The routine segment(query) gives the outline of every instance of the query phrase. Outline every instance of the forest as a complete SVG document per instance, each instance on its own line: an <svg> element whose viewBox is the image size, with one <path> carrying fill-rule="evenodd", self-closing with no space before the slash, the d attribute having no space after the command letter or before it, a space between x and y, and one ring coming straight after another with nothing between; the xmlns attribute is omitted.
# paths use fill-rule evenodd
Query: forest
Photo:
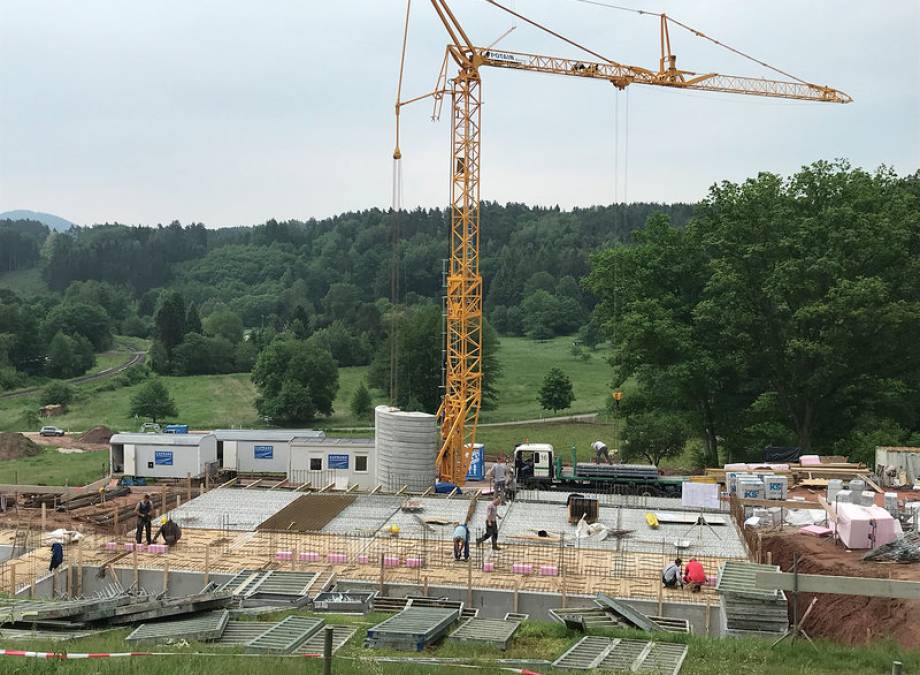
<svg viewBox="0 0 920 675"><path fill-rule="evenodd" d="M856 457L876 443L920 443L920 266L920 173L900 177L885 166L871 172L840 162L817 162L786 178L765 172L740 183L717 183L699 204L634 204L566 210L486 202L482 203L482 271L485 282L485 405L501 405L496 386L501 336L524 336L536 340L572 335L573 351L609 344L611 364L598 372L612 387L629 386L632 394L624 403L624 439L656 444L655 457L694 448L698 465L756 455L764 445L793 445ZM9 275L29 269L40 275L46 291L29 294L0 289L0 388L16 388L36 377L70 377L86 370L117 334L152 339L147 364L158 374L189 375L251 371L260 392L258 411L274 423L306 422L329 412L339 366L368 366L367 386L388 390L390 341L397 340L399 405L435 411L441 375L441 294L450 212L441 208L394 213L373 209L320 220L268 222L250 227L207 229L202 223L148 227L105 224L58 233L28 221L0 221L0 263ZM399 303L390 302L394 227L399 227ZM311 373L323 373L324 386L311 385Z"/></svg>

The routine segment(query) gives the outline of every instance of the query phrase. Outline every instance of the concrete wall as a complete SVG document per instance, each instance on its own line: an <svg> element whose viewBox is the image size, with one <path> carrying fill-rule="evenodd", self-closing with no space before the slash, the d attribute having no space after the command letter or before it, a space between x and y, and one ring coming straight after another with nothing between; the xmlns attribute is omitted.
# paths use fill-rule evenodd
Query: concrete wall
<svg viewBox="0 0 920 675"><path fill-rule="evenodd" d="M200 592L206 584L203 573L197 572L170 571L167 578L163 571L138 569L139 587L154 595L162 593L166 582L166 596L177 597ZM65 565L60 568L55 578L49 575L37 581L34 588L34 599L51 599L53 587L55 597L59 597L69 586L72 594L76 593L76 576L78 571L75 565ZM106 569L105 577L99 578L98 568L86 566L82 571L82 596L91 596L108 588L116 580L111 569ZM135 581L133 568L116 568L114 571L121 586L127 589L133 587ZM212 573L209 578L210 582L221 584L233 577L228 574ZM27 586L15 594L21 598L28 598L33 589Z"/></svg>
<svg viewBox="0 0 920 675"><path fill-rule="evenodd" d="M472 588L472 607L479 608L481 617L502 618L508 612L528 613L533 620L550 620L549 610L563 607L591 607L593 596L573 595L567 597L565 603L559 594L538 592ZM712 605L662 602L660 613L657 601L628 599L628 604L647 615L658 615L689 620L693 634L721 635L721 626L718 602ZM139 586L152 594L166 593L170 598L200 592L206 584L203 572L170 571L167 578L163 571L138 569L137 573ZM86 596L102 591L113 583L112 570L107 570L104 578L98 577L98 567L83 567L82 594ZM428 586L428 595L467 602L467 589L462 586ZM385 583L385 595L392 597L421 594L422 589L419 585L404 583ZM65 565L53 584L58 594L67 587L66 575L70 574L70 587L75 593L77 568ZM360 580L338 580L336 588L340 590L379 590L379 583ZM33 597L37 599L51 598L52 580L49 575L36 583ZM123 588L130 588L135 584L134 568L116 568L114 572ZM212 573L208 580L219 584L229 580L232 575ZM28 597L31 589L27 587L17 593L17 597Z"/></svg>
<svg viewBox="0 0 920 675"><path fill-rule="evenodd" d="M472 588L472 606L480 610L479 615L488 618L503 618L507 612L528 613L533 620L551 620L549 610L564 606L560 594L522 591L516 594L511 590ZM627 599L628 604L646 614L689 620L692 634L720 635L721 628L718 602L711 605L668 602L662 602L660 615L657 601ZM428 586L428 595L467 602L467 591L466 587L446 586ZM421 594L421 587L415 584L385 583L386 596L397 597ZM342 590L379 590L379 583L364 581L338 580L336 588ZM588 607L593 605L593 596L570 595L566 599L566 607ZM709 615L708 625L706 618L707 611Z"/></svg>

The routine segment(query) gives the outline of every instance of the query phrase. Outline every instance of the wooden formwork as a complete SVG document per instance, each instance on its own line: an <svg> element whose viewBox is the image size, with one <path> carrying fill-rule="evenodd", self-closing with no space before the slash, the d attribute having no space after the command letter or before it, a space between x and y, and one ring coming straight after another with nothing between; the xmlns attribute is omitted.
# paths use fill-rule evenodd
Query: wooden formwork
<svg viewBox="0 0 920 675"><path fill-rule="evenodd" d="M124 551L126 541L93 534L65 548L65 567L105 566L162 571L165 590L170 571L234 574L244 569L272 569L315 572L319 579L353 579L388 584L504 589L511 591L540 591L561 594L563 606L567 595L592 595L600 591L612 597L703 603L717 603L713 589L705 586L699 594L680 589L661 589L660 573L674 555L607 550L565 548L558 545L504 544L499 552L473 547L470 562L455 562L450 538L411 539L318 533L242 532L185 529L182 540L166 554ZM0 592L10 593L27 587L47 573L49 549L44 546L0 565ZM697 557L714 575L723 558ZM514 565L526 562L532 571L528 574L516 573ZM11 540L12 531L0 531L0 542ZM106 544L115 541L118 551L106 550ZM77 586L68 589L71 595L80 595ZM492 571L484 571L484 563L490 563ZM326 584L315 584L316 593Z"/></svg>

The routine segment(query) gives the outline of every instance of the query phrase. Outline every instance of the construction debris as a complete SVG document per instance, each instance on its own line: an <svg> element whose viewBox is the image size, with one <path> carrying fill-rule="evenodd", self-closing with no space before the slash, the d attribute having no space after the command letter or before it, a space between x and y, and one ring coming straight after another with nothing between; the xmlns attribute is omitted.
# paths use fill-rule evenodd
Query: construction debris
<svg viewBox="0 0 920 675"><path fill-rule="evenodd" d="M863 556L863 560L877 562L890 562L907 563L920 562L920 532L916 531L906 534L898 539L870 551Z"/></svg>
<svg viewBox="0 0 920 675"><path fill-rule="evenodd" d="M496 647L502 651L506 650L514 635L521 626L521 621L477 618L470 618L463 623L447 638L452 641L478 643Z"/></svg>

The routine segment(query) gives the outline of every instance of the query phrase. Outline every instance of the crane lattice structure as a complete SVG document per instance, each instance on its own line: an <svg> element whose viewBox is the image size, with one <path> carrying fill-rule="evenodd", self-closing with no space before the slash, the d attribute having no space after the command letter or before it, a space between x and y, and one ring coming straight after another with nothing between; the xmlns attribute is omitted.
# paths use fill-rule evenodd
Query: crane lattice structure
<svg viewBox="0 0 920 675"><path fill-rule="evenodd" d="M450 201L451 209L450 260L446 282L445 355L444 397L438 412L442 442L436 461L440 479L463 486L470 463L482 399L483 361L483 281L479 270L481 129L481 68L491 67L608 81L620 90L634 84L668 87L683 90L718 92L825 103L851 103L852 97L837 89L804 81L732 49L727 48L790 78L782 80L696 72L677 68L677 57L672 51L668 24L673 23L726 48L708 36L660 13L660 57L657 69L623 64L605 57L492 0L485 1L595 58L583 60L480 47L472 42L446 0L430 0L450 39L435 88L430 92L405 101L400 100L405 50L405 33L396 106L397 126L394 160L399 160L399 113L403 106L429 97L435 100L434 118L439 118L444 95L451 94L451 124ZM447 74L450 60L459 68L450 79ZM644 15L651 12L632 10Z"/></svg>

